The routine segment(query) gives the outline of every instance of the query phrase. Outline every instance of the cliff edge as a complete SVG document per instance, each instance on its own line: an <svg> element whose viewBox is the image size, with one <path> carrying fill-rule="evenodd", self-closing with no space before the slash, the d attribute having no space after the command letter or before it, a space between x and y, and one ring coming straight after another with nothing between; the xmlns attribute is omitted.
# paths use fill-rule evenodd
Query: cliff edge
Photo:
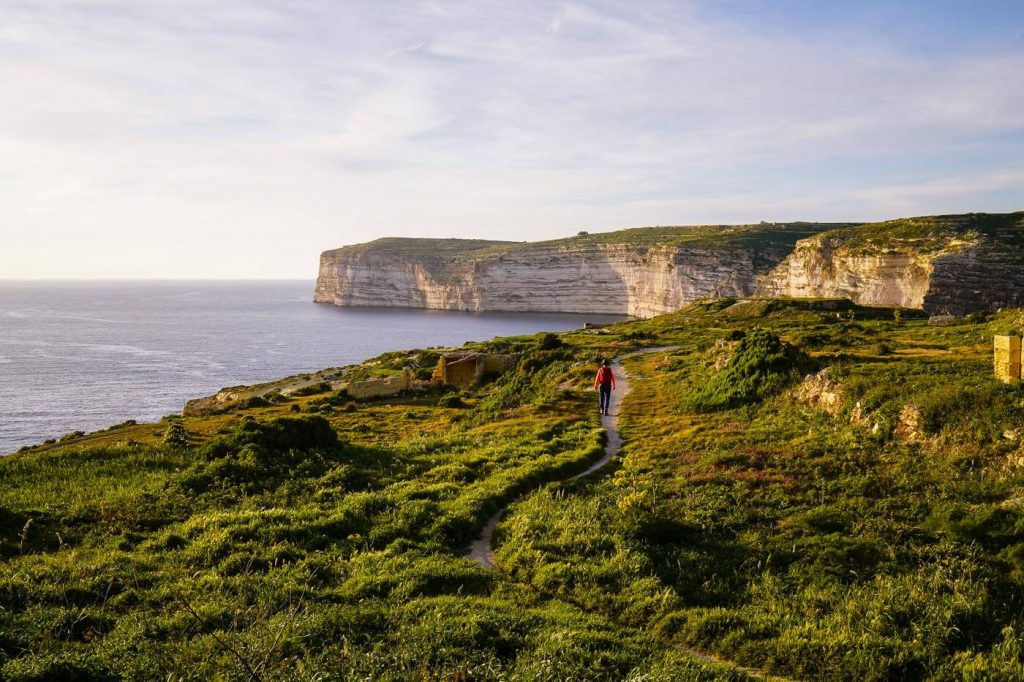
<svg viewBox="0 0 1024 682"><path fill-rule="evenodd" d="M933 314L962 314L1024 305L1024 211L1006 214L975 214L932 216L894 220L828 231L798 242L794 252L762 279L757 288L758 294L768 296L811 297L846 297L859 304L920 309Z"/></svg>
<svg viewBox="0 0 1024 682"><path fill-rule="evenodd" d="M640 228L534 243L447 239L385 239L323 252L313 300L343 307L404 307L467 311L503 311L623 314L642 318L673 311L701 298L758 296L846 297L862 305L896 306L955 314L1024 304L1024 212L1005 214L974 214L912 218L870 224L770 223L751 225Z"/></svg>
<svg viewBox="0 0 1024 682"><path fill-rule="evenodd" d="M753 294L758 280L791 253L799 240L839 225L800 223L762 225L641 228L535 243L484 242L467 240L385 239L323 252L314 300L341 306L408 307L468 311L505 311L619 314L646 317L673 311L696 299L717 296L745 296Z"/></svg>

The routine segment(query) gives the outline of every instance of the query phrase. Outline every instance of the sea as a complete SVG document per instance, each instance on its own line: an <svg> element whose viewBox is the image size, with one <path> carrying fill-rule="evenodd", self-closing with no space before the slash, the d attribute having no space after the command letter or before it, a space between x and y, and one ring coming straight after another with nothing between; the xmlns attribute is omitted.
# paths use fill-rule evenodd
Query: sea
<svg viewBox="0 0 1024 682"><path fill-rule="evenodd" d="M576 328L587 322L612 322L623 318L588 315L513 313L470 313L399 309L349 309L312 302L313 281L0 281L0 455L77 430L89 432L128 420L151 421L181 410L186 400L214 393L224 386L257 383L296 374L356 363L387 351L438 346L459 346L467 341Z"/></svg>

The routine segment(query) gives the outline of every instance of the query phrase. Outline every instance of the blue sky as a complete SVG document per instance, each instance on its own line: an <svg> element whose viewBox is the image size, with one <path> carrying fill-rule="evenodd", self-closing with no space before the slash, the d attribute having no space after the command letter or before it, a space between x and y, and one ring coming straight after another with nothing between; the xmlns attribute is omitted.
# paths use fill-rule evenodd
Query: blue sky
<svg viewBox="0 0 1024 682"><path fill-rule="evenodd" d="M0 0L0 277L313 277L320 250L385 236L450 236L530 240L632 226L786 220L869 220L933 213L1024 210L1024 2L855 2L718 0L706 2L498 2L279 0Z"/></svg>

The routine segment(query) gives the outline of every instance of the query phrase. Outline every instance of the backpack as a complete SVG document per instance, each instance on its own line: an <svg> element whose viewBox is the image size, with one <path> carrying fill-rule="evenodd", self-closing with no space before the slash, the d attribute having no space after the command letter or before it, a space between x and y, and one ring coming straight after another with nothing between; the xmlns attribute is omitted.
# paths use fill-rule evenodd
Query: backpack
<svg viewBox="0 0 1024 682"><path fill-rule="evenodd" d="M602 366L598 373L598 383L603 384L610 384L612 381L612 371L610 367Z"/></svg>

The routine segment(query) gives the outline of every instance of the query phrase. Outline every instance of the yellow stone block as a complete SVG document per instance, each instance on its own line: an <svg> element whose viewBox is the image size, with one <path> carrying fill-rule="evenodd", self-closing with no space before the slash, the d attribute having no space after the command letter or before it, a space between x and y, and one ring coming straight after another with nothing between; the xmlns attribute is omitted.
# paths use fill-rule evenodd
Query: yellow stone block
<svg viewBox="0 0 1024 682"><path fill-rule="evenodd" d="M1021 337L1005 335L996 335L994 338L994 348L997 350L1005 350L1019 355L1021 351Z"/></svg>
<svg viewBox="0 0 1024 682"><path fill-rule="evenodd" d="M1023 358L1022 354L1021 337L1004 335L994 336L994 371L997 379L1006 383L1018 383L1021 379L1021 367Z"/></svg>

